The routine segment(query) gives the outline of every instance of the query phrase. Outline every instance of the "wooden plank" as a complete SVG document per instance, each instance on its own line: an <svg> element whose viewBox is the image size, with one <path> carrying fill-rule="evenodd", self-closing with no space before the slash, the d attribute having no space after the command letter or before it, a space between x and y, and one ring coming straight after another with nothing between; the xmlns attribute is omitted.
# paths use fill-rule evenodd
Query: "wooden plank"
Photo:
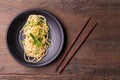
<svg viewBox="0 0 120 80"><path fill-rule="evenodd" d="M116 76L112 75L103 75L105 74L101 75L96 75L86 74L86 77L77 75L75 76L71 76L63 75L59 76L61 75L57 76L49 75L41 75L43 76L39 75L0 75L0 79L3 80L57 80L55 79L60 80L81 80L79 79L86 80L90 80L88 79L97 80L119 80L120 76L119 78L120 75L117 74Z"/></svg>

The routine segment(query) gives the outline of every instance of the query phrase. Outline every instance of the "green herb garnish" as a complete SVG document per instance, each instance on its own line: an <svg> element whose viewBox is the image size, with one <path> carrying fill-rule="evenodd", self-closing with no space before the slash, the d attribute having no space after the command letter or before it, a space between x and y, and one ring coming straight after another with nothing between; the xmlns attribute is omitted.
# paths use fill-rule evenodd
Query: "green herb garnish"
<svg viewBox="0 0 120 80"><path fill-rule="evenodd" d="M40 17L37 23L37 25L43 25L44 21L44 19Z"/></svg>
<svg viewBox="0 0 120 80"><path fill-rule="evenodd" d="M30 35L34 41L33 44L35 44L39 46L41 46L42 45L40 41L39 42L39 38L40 36L35 37L31 32Z"/></svg>
<svg viewBox="0 0 120 80"><path fill-rule="evenodd" d="M24 40L20 40L20 43L23 44L24 44Z"/></svg>

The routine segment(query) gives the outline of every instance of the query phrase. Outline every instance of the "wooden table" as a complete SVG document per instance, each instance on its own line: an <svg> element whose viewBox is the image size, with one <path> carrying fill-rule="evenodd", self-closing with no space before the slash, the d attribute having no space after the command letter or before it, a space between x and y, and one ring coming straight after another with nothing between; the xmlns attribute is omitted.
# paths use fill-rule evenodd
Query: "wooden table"
<svg viewBox="0 0 120 80"><path fill-rule="evenodd" d="M120 78L120 1L118 0L0 0L0 80L119 80ZM35 8L44 9L51 12L52 13L60 20L63 26L66 35L65 39L67 40L65 49L64 50L58 58L50 64L46 66L38 68L32 68L26 67L16 62L11 56L6 48L5 37L8 26L13 18L20 13L27 9L32 9L30 8L34 9ZM61 56L65 51L76 36L86 21L89 16L91 16L92 20L89 25L91 25L96 22L98 22L99 23L92 33L88 38L84 44L80 49L66 68L62 74L59 74L55 72L55 68L57 67L58 62L61 58Z"/></svg>

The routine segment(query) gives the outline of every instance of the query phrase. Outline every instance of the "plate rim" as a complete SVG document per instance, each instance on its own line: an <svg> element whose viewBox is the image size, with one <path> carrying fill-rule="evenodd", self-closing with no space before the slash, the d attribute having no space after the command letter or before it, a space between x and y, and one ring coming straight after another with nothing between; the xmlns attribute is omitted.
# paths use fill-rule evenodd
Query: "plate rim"
<svg viewBox="0 0 120 80"><path fill-rule="evenodd" d="M14 59L14 60L23 65L29 67L35 68L47 65L53 62L59 55L62 51L62 49L64 45L64 33L61 23L57 17L55 15L48 11L43 9L27 9L29 10L25 10L18 14L12 19L11 20L8 26L5 36L6 36L5 39L6 43L5 41L6 45L6 47L8 51L8 52ZM31 64L33 65L30 64L27 64L22 62L14 56L12 51L10 49L8 43L8 32L12 23L16 20L14 19L18 19L17 18L25 13L31 12L34 11L32 12L37 11L39 11L45 13L53 18L56 22L59 28L61 35L61 44L58 51L57 50L57 54L55 54L53 58L52 58L48 61L38 65Z"/></svg>

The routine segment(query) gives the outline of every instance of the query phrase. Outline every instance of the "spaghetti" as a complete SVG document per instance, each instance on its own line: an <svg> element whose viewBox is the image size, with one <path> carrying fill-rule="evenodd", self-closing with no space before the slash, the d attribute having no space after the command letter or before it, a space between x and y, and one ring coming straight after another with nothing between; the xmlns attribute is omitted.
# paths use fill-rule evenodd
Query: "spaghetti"
<svg viewBox="0 0 120 80"><path fill-rule="evenodd" d="M47 54L49 45L50 45L49 36L48 38L49 32L49 28L47 24L46 19L45 17L41 15L37 15L33 14L34 15L30 15L27 20L21 31L23 32L24 40L23 38L22 42L24 49L24 57L25 61L33 63L37 63L38 62Z"/></svg>

